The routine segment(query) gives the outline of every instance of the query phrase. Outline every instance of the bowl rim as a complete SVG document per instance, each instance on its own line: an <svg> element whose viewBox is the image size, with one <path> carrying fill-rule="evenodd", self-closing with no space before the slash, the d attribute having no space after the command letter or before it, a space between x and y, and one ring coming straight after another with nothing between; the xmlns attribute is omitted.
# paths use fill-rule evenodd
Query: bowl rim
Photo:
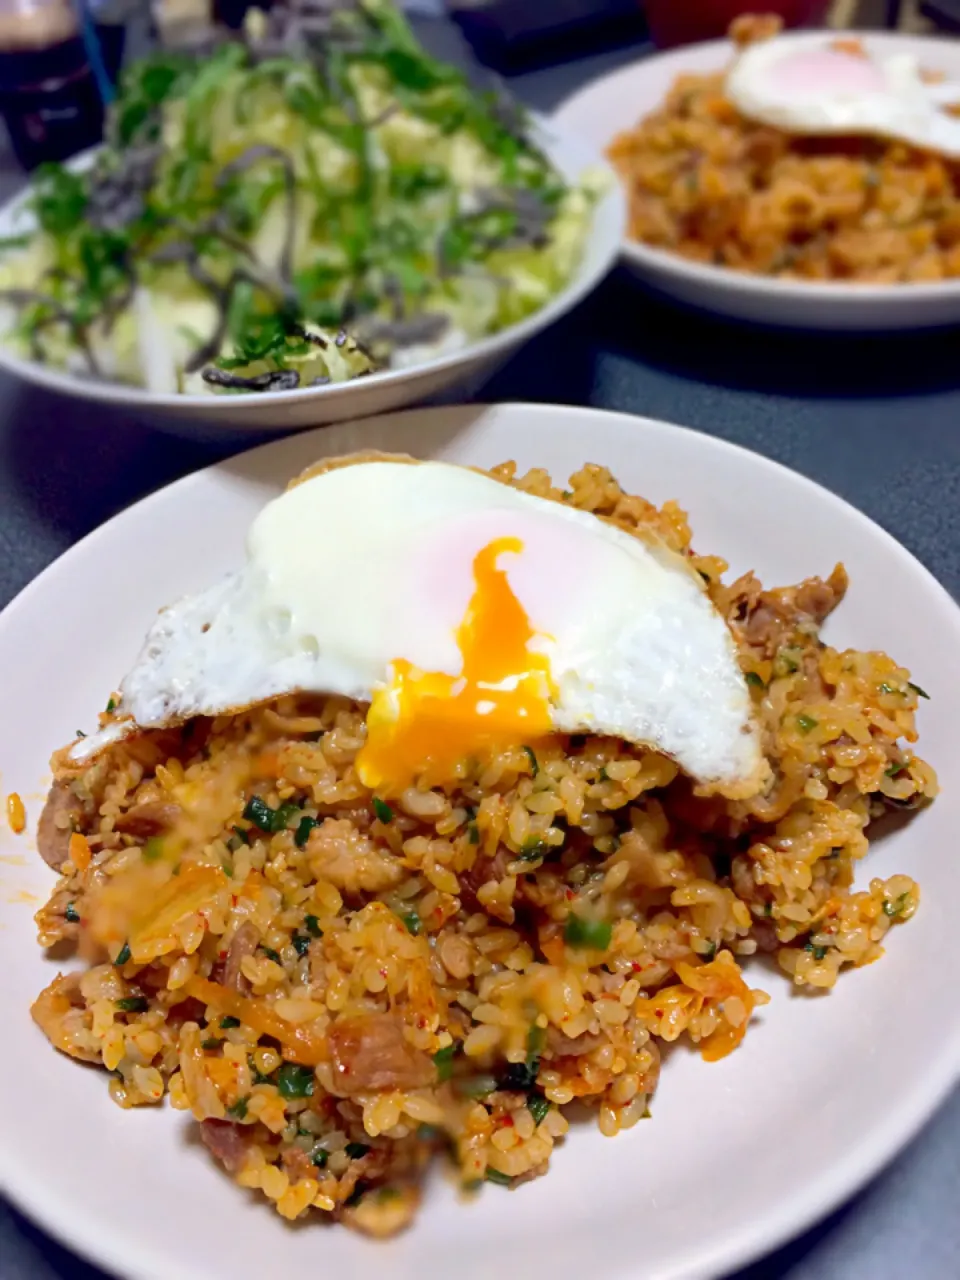
<svg viewBox="0 0 960 1280"><path fill-rule="evenodd" d="M551 118L530 111L532 131L549 158L562 171L576 169L581 175L597 173L604 183L592 208L580 263L564 287L528 316L462 347L411 366L385 369L339 383L260 392L243 397L192 393L152 393L145 388L106 380L89 379L19 355L0 340L0 369L30 383L67 396L148 411L187 410L203 417L239 418L253 406L301 405L311 402L334 404L363 390L393 387L441 373L461 365L465 368L493 360L546 329L587 298L615 267L626 235L628 212L626 195L610 162L574 132L556 126ZM30 200L30 182L0 206L0 227L17 216ZM66 161L68 168L89 166L102 148L102 143ZM608 234L600 235L604 221L612 223Z"/></svg>
<svg viewBox="0 0 960 1280"><path fill-rule="evenodd" d="M951 298L960 302L960 277L945 280L884 284L850 281L788 280L773 278L714 264L697 262L665 249L634 240L626 230L620 251L625 259L658 274L670 274L710 289L785 300L790 299L816 300L858 306L863 302L928 301ZM550 116L551 122L567 132L576 132L575 116L586 101L603 88L627 90L644 69L654 66L698 74L711 68L703 64L734 52L733 42L726 37L653 52L615 70L596 77L563 100ZM960 79L960 45L939 35L857 29L837 31L786 31L775 39L801 46L821 44L825 35L885 47L892 53L903 51L905 45L954 50ZM603 145L601 153L608 162L606 151L617 135L630 126L622 124Z"/></svg>

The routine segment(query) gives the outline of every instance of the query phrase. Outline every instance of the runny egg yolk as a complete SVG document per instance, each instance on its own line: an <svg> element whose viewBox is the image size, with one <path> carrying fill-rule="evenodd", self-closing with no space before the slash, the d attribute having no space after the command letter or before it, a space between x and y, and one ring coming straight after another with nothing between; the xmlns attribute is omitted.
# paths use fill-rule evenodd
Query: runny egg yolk
<svg viewBox="0 0 960 1280"><path fill-rule="evenodd" d="M530 744L551 733L549 664L546 656L530 648L535 633L498 560L505 553L521 554L524 543L517 537L501 537L486 545L473 561L474 591L455 638L463 660L461 675L419 671L403 657L393 661L390 683L374 693L367 719L367 740L356 761L362 784L381 794L398 794L418 778L431 785L454 778L465 760L483 761L504 748Z"/></svg>

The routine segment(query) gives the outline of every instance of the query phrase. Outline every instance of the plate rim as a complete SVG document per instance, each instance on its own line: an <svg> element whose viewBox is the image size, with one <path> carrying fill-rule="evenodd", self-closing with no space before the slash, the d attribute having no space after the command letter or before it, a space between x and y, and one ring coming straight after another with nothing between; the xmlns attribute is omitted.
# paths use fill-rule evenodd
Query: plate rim
<svg viewBox="0 0 960 1280"><path fill-rule="evenodd" d="M580 264L564 288L528 316L461 348L408 367L385 368L358 379L316 387L299 387L289 391L265 391L246 397L190 394L152 393L145 388L104 380L89 379L17 354L0 341L0 369L25 382L68 397L157 413L177 411L203 418L237 419L254 406L269 409L273 407L336 404L359 390L386 389L413 382L462 366L465 371L521 346L556 323L595 292L618 263L626 232L628 212L626 196L611 163L579 135L557 125L552 117L530 111L533 130L551 162L563 169L562 156L583 175L600 171L606 184L592 210ZM0 204L0 227L16 217L26 205L32 189L29 184ZM96 146L72 158L67 167L89 165L102 147ZM613 234L600 238L599 227L606 217L611 221ZM589 260L595 252L598 261L590 267Z"/></svg>
<svg viewBox="0 0 960 1280"><path fill-rule="evenodd" d="M960 1017L928 1068L844 1158L782 1196L753 1230L736 1227L713 1233L705 1244L696 1243L656 1274L656 1280L707 1280L759 1259L802 1233L856 1193L883 1170L932 1117L960 1079ZM469 426L491 410L546 418L558 411L582 419L585 427L598 416L618 423L621 430L647 433L650 438L680 431L690 447L704 447L749 460L774 476L781 473L821 499L882 542L883 548L918 576L960 634L960 605L926 566L881 525L828 487L770 457L723 438L665 420L589 406L512 401L404 410L339 423L341 431L417 417ZM17 1180L17 1154L0 1141L0 1192L47 1235L93 1263L131 1280L170 1280L137 1246L135 1232L98 1232L97 1220L73 1215L68 1195L34 1181L25 1185ZM184 490L215 473L228 474L236 461L254 462L268 451L276 452L292 442L316 438L319 457L330 451L323 445L329 429L321 427L297 436L288 436L240 451L162 486L120 511L53 560L0 611L0 629L16 624L17 614L54 573L94 547L98 539L114 536L125 519L176 489ZM180 1267L180 1280L210 1280L209 1274L197 1266ZM641 1280L641 1271L616 1272L616 1280Z"/></svg>
<svg viewBox="0 0 960 1280"><path fill-rule="evenodd" d="M938 281L920 281L907 284L887 284L810 280L784 280L696 261L662 248L631 239L625 231L620 255L631 264L720 290L785 301L792 299L855 305L907 299L921 302L955 300L960 310L960 277ZM727 37L656 51L595 77L563 99L550 114L549 121L569 135L576 134L576 112L599 88L622 81L624 88L642 68L676 63L676 72L682 72L685 57L732 54L735 46ZM855 29L848 32L835 32L836 36L862 40L867 44L886 45L893 51L906 44L945 48L960 48L945 37L932 34ZM775 38L801 46L820 43L830 31L788 31ZM626 122L613 131L600 150L607 163L606 148L629 126ZM703 69L692 65L686 69L695 74Z"/></svg>

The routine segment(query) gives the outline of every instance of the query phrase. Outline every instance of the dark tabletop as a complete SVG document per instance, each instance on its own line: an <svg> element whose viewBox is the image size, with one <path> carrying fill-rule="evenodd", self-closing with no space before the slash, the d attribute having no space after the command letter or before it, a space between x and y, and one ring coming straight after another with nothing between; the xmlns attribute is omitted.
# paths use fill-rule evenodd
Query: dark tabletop
<svg viewBox="0 0 960 1280"><path fill-rule="evenodd" d="M629 280L616 275L577 313L523 350L486 390L483 398L581 403L676 421L775 458L846 498L886 528L916 555L955 596L960 596L960 330L888 338L777 333L723 323L652 300ZM161 485L251 444L250 438L203 445L150 431L132 418L61 400L0 374L0 607L70 545L118 511ZM924 1280L956 1280L960 1273L960 1099L956 1094L919 1137L871 1186L809 1234L741 1274L737 1280L901 1280L908 1272ZM74 1258L0 1201L0 1280L100 1280L101 1273ZM636 45L512 77L513 90L545 111L586 80L648 51ZM442 22L425 22L424 35L437 50L462 60L466 56L455 30ZM0 166L0 199L20 181Z"/></svg>

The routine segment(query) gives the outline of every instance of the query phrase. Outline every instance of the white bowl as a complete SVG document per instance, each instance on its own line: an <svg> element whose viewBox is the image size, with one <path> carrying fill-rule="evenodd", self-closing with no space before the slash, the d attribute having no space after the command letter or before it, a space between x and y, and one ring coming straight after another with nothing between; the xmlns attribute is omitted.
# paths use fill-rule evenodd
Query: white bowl
<svg viewBox="0 0 960 1280"><path fill-rule="evenodd" d="M590 171L607 172L608 186L593 212L580 266L568 284L541 309L522 321L458 350L410 368L388 370L346 383L243 395L158 395L139 388L78 377L36 361L22 358L0 343L0 368L48 389L74 397L100 402L189 435L194 427L207 436L218 426L243 431L286 431L380 413L453 392L470 394L523 344L566 314L596 288L615 263L626 228L626 201L615 175L593 148L538 120L536 138L564 178L574 182ZM33 218L26 209L30 191L24 191L0 208L0 237L22 233ZM91 152L73 162L78 167L91 162Z"/></svg>
<svg viewBox="0 0 960 1280"><path fill-rule="evenodd" d="M773 279L695 262L673 253L626 239L622 257L637 276L661 292L683 302L735 318L776 325L835 330L902 330L960 323L960 279L940 282L882 285ZM680 48L641 60L590 83L559 106L551 120L564 133L577 134L595 150L605 152L614 138L661 105L670 87L681 73L711 73L727 67L733 55L733 45L725 39ZM942 38L871 32L842 33L862 40L868 51L884 57L903 52L915 56L924 66L960 80L960 42ZM800 46L823 44L830 32L796 32L778 38Z"/></svg>
<svg viewBox="0 0 960 1280"><path fill-rule="evenodd" d="M858 882L904 870L919 879L923 896L916 919L892 932L882 961L844 975L824 998L795 995L783 975L748 962L748 976L773 995L739 1050L715 1065L680 1047L668 1055L649 1121L614 1139L602 1138L594 1123L576 1125L545 1176L510 1193L491 1185L465 1205L442 1177L432 1181L413 1229L385 1244L309 1222L293 1228L233 1185L189 1136L188 1118L166 1107L123 1112L109 1100L105 1075L59 1056L29 1019L28 1006L59 966L35 945L32 915L55 881L27 835L17 837L0 821L0 1098L0 1188L54 1233L119 1274L156 1280L258 1280L325 1273L355 1280L516 1277L529 1280L661 1280L715 1276L773 1247L854 1191L918 1129L960 1075L960 1008L951 958L956 943L960 869L955 847L960 818L960 686L955 673L960 641L960 611L930 575L886 533L837 497L778 465L719 440L649 420L565 406L504 406L403 414L284 439L179 481L116 517L53 565L0 616L0 771L3 793L16 788L26 800L32 833L42 801L50 751L93 722L107 692L131 661L158 606L211 581L241 561L249 520L291 475L320 456L372 446L484 466L509 458L566 476L588 459L609 464L626 486L660 503L674 496L690 510L698 548L728 557L732 576L754 567L768 585L794 581L846 561L852 590L826 628L832 645L888 648L932 695L919 714L920 752L937 767L944 791L932 806L876 843L858 870Z"/></svg>

